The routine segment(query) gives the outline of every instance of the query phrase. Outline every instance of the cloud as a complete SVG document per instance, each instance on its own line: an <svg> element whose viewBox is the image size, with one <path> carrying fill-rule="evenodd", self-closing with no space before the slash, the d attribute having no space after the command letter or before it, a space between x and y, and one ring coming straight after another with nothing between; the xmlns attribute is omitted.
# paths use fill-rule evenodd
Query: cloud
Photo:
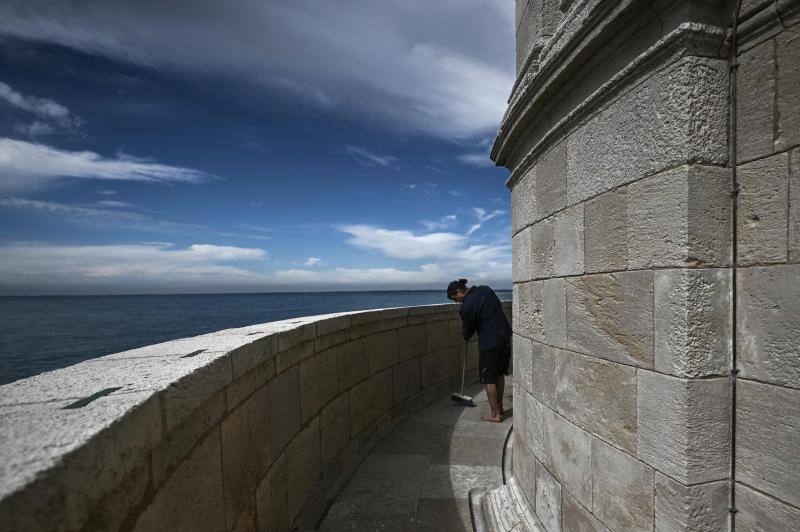
<svg viewBox="0 0 800 532"><path fill-rule="evenodd" d="M435 221L423 220L421 223L430 231L447 229L448 228L458 224L458 219L455 214L451 214L443 217L439 221Z"/></svg>
<svg viewBox="0 0 800 532"><path fill-rule="evenodd" d="M39 118L29 123L19 123L14 126L15 131L24 135L34 138L54 133L57 128L68 130L74 130L81 126L83 120L74 114L66 107L50 99L27 95L20 93L4 82L0 81L0 99L17 108L32 114Z"/></svg>
<svg viewBox="0 0 800 532"><path fill-rule="evenodd" d="M109 222L143 222L152 221L149 217L136 213L77 206L45 201L22 198L0 198L0 207L8 208L34 210L40 212L51 213L83 218L101 218Z"/></svg>
<svg viewBox="0 0 800 532"><path fill-rule="evenodd" d="M268 253L259 249L197 244L184 248L176 248L164 243L140 244L71 246L36 243L20 243L0 246L0 288L6 292L16 285L23 287L37 287L38 291L63 292L71 286L128 292L144 288L158 291L180 289L190 286L223 289L234 285L263 283L268 280L265 275L232 263L265 260Z"/></svg>
<svg viewBox="0 0 800 532"><path fill-rule="evenodd" d="M0 4L0 36L57 44L121 61L184 75L222 79L254 84L270 96L282 95L308 105L398 129L416 131L449 138L464 138L494 132L502 116L514 78L514 3L494 0L406 0L402 2L376 2L372 0L265 2L254 0L229 0L225 2L174 0L167 3L150 0L111 3L100 0L6 0Z"/></svg>
<svg viewBox="0 0 800 532"><path fill-rule="evenodd" d="M117 208L125 208L133 206L127 202L108 200L102 200L95 202L95 204L102 207Z"/></svg>
<svg viewBox="0 0 800 532"><path fill-rule="evenodd" d="M351 245L361 248L375 250L388 257L414 260L426 258L444 258L448 257L452 249L463 241L463 237L450 233L432 233L421 235L416 235L406 230L393 230L367 225L351 225L340 227L341 231L352 236L346 242Z"/></svg>
<svg viewBox="0 0 800 532"><path fill-rule="evenodd" d="M321 265L322 261L320 258L315 257L309 257L304 263L305 266L310 267Z"/></svg>
<svg viewBox="0 0 800 532"><path fill-rule="evenodd" d="M505 213L505 211L501 210L496 210L488 214L485 209L475 207L472 209L478 220L480 223L484 223L496 217Z"/></svg>
<svg viewBox="0 0 800 532"><path fill-rule="evenodd" d="M342 151L361 164L367 166L378 166L387 168L394 166L399 162L399 158L389 155L381 155L375 154L361 147L349 145Z"/></svg>
<svg viewBox="0 0 800 532"><path fill-rule="evenodd" d="M495 166L494 162L490 159L488 153L469 153L456 156L456 159L465 164L473 166L482 167L491 167Z"/></svg>
<svg viewBox="0 0 800 532"><path fill-rule="evenodd" d="M484 278L501 279L510 278L510 257L511 247L508 243L480 244L471 244L467 237L452 233L443 232L418 235L406 230L393 230L367 225L341 226L341 231L352 236L345 243L364 249L373 250L387 257L411 261L427 261L425 267L428 272L436 270L446 277L455 277L467 275Z"/></svg>
<svg viewBox="0 0 800 532"><path fill-rule="evenodd" d="M108 158L90 151L71 151L55 148L42 144L0 137L0 191L37 189L61 178L72 178L117 181L132 181L170 183L196 183L213 178L210 174L193 169L156 163L149 160L119 154L116 158Z"/></svg>

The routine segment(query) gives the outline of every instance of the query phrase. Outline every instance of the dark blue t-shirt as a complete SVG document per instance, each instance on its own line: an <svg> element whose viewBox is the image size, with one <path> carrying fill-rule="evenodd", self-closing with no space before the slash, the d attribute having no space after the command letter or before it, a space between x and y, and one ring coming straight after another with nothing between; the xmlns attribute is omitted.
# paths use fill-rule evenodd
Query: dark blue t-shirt
<svg viewBox="0 0 800 532"><path fill-rule="evenodd" d="M473 286L468 291L465 298L460 307L460 314L462 321L462 335L465 340L469 340L476 331L478 335L479 350L483 351L497 347L510 341L512 331L503 311L502 304L493 290L487 286Z"/></svg>

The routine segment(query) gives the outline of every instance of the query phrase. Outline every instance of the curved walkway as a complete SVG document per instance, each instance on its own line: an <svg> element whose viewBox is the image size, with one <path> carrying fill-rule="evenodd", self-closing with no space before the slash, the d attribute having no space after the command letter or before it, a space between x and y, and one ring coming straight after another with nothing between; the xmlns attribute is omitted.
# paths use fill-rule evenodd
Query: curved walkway
<svg viewBox="0 0 800 532"><path fill-rule="evenodd" d="M472 385L465 393L473 395L477 408L465 407L446 398L411 416L399 425L373 448L329 509L319 528L324 532L344 531L465 531L472 530L467 499L469 490L475 487L495 487L502 484L501 460L504 440L512 422L511 378L508 377L504 401L507 415L502 424L496 424L480 421L489 410L485 392L480 384Z"/></svg>

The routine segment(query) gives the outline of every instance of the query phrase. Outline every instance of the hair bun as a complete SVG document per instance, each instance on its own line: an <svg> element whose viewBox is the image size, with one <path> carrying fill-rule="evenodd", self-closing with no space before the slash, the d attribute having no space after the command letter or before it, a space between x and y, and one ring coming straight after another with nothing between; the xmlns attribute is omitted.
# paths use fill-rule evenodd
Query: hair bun
<svg viewBox="0 0 800 532"><path fill-rule="evenodd" d="M463 278L458 280L459 284L465 287L468 281L467 279L463 279Z"/></svg>

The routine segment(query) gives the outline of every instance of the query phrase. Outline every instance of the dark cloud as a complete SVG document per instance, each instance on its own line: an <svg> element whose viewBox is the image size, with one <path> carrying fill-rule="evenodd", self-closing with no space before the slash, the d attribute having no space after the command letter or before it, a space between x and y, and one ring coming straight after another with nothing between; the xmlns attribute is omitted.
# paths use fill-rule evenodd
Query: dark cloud
<svg viewBox="0 0 800 532"><path fill-rule="evenodd" d="M225 78L289 95L310 104L398 127L454 138L467 137L493 130L500 119L513 78L513 2L495 0L405 0L401 2L293 0L170 0L89 1L7 0L0 4L0 36L57 44L122 61L187 75Z"/></svg>

